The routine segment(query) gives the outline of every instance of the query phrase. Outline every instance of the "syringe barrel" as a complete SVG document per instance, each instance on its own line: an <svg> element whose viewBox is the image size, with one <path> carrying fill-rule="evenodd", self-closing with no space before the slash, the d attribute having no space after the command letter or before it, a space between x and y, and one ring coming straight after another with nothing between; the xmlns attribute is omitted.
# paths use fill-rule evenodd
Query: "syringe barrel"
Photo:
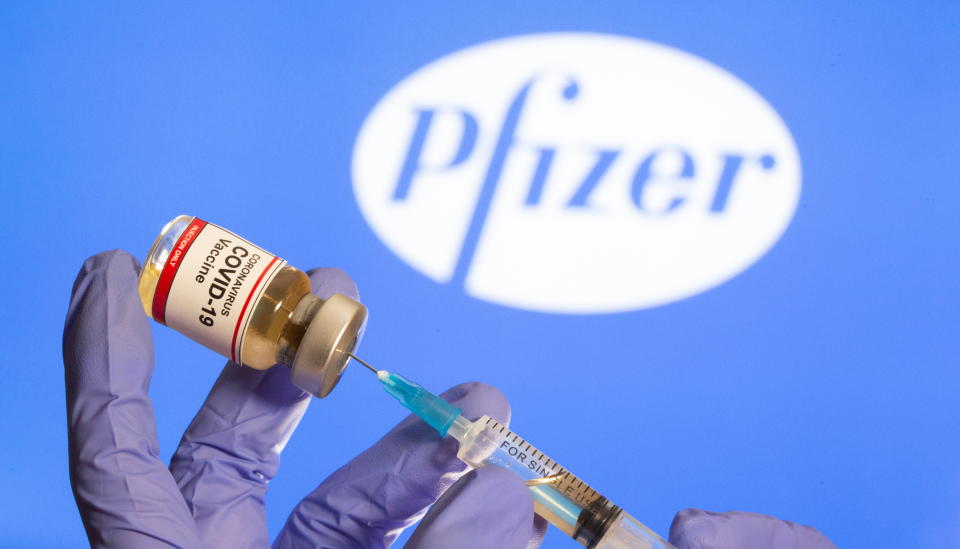
<svg viewBox="0 0 960 549"><path fill-rule="evenodd" d="M675 549L673 545L669 544L648 528L628 514L620 510L606 529L602 537L598 539L592 547L596 549L634 549L638 548L649 549Z"/></svg>
<svg viewBox="0 0 960 549"><path fill-rule="evenodd" d="M672 546L610 502L606 498L520 437L488 416L484 416L472 423L461 416L450 429L449 434L460 441L459 458L471 466L494 465L511 470L518 474L530 488L537 513L586 547L613 549L630 548L653 549L668 549Z"/></svg>

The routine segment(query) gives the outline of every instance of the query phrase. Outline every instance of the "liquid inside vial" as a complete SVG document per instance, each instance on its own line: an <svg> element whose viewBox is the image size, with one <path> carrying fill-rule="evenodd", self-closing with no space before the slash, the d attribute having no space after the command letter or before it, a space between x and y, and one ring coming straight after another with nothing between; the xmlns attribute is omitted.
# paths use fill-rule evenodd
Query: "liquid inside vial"
<svg viewBox="0 0 960 549"><path fill-rule="evenodd" d="M145 260L139 279L139 294L146 314L167 324L239 363L257 369L266 369L280 362L290 364L307 326L322 302L310 293L310 280L306 274L282 261L262 267L272 257L274 263L277 258L229 232L190 216L179 216L165 226ZM192 293L188 299L172 293L162 305L166 308L160 316L156 313L158 287L164 292L164 276L173 280L166 284L184 294ZM206 230L202 243L197 235ZM204 224L191 235L199 222ZM175 306L188 312L171 310ZM258 262L249 267L255 257Z"/></svg>

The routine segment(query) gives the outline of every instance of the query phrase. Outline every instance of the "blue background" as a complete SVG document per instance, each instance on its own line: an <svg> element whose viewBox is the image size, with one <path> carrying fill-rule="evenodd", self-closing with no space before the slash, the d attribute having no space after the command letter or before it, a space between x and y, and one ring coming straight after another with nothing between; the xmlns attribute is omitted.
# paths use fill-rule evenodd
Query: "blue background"
<svg viewBox="0 0 960 549"><path fill-rule="evenodd" d="M0 476L0 546L71 547L87 543L68 484L60 337L70 286L84 257L117 246L142 257L161 226L176 214L193 213L223 225L302 266L337 265L354 275L372 315L362 355L438 389L475 378L499 386L513 402L515 428L663 535L675 512L686 507L751 510L814 525L844 548L947 546L960 537L958 289L958 68L960 10L955 3L806 3L802 5L607 2L602 6L552 1L374 5L300 4L267 7L233 4L155 8L138 5L5 3L0 7L0 172L4 245L2 345L6 358L0 380ZM747 82L777 108L797 142L805 175L796 218L776 247L744 273L705 294L654 309L604 316L554 316L493 306L427 280L390 253L365 224L352 195L349 167L354 138L369 110L390 88L420 66L465 46L510 35L559 30L608 32L652 40L704 57ZM331 471L368 445L404 414L359 370L348 374L329 399L314 402L284 455L284 465L268 496L270 528L275 534L295 502ZM223 363L216 355L161 326L154 326L158 364L152 386L164 459L168 458ZM553 531L546 547L575 546Z"/></svg>

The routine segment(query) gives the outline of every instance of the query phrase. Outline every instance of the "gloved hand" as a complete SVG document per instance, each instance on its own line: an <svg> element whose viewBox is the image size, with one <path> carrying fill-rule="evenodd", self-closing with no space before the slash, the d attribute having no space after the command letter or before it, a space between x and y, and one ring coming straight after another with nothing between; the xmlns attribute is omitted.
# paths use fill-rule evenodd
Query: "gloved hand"
<svg viewBox="0 0 960 549"><path fill-rule="evenodd" d="M836 549L835 545L816 529L763 515L736 511L721 513L716 513L693 509L688 509L677 513L670 528L669 542L679 549Z"/></svg>
<svg viewBox="0 0 960 549"><path fill-rule="evenodd" d="M140 548L145 547L264 547L268 545L264 500L267 484L277 472L280 453L310 401L309 395L292 385L287 367L260 371L227 364L180 443L169 468L160 461L153 410L147 391L153 367L152 333L138 297L136 261L123 251L99 253L85 262L75 283L65 325L63 346L69 434L70 475L74 493L91 545L98 547ZM277 547L386 547L401 531L423 516L429 506L466 471L466 466L456 458L456 442L440 439L432 428L411 415L364 453L334 473L299 504L275 542ZM452 494L428 514L410 547L519 548L540 541L546 524L534 516L531 500L520 479L506 471L484 470L467 475ZM478 382L456 386L442 395L473 420L486 413L503 423L509 420L509 404L498 390ZM347 276L334 268L310 272L314 292L322 298L336 292L356 298L356 288ZM462 523L472 526L468 533L457 529Z"/></svg>
<svg viewBox="0 0 960 549"><path fill-rule="evenodd" d="M75 283L64 331L64 354L72 486L91 545L99 547L265 547L268 543L263 499L269 481L277 472L280 453L310 401L310 396L292 385L286 367L260 371L227 364L181 441L168 470L159 460L153 412L147 392L153 366L152 339L137 293L136 260L122 251L100 253L86 261ZM424 517L407 546L416 549L455 547L467 549L538 547L547 524L534 514L530 493L515 474L495 468L483 468L464 475L465 465L456 458L456 442L439 439L433 429L411 415L370 448L329 477L297 506L275 542L275 547L386 547L407 527ZM815 530L763 516L744 513L716 514L689 509L676 515L669 538L680 549L815 549L835 547ZM453 387L441 396L457 405L472 420L486 413L505 425L509 420L509 406L498 390L478 382ZM336 292L356 298L356 290L349 278L336 268L310 271L314 292L322 298Z"/></svg>

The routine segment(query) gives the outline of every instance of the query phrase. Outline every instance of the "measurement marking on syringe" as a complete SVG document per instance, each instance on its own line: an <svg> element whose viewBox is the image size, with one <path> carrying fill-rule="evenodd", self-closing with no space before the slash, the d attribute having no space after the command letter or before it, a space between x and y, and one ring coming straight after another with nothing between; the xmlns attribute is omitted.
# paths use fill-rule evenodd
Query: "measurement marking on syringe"
<svg viewBox="0 0 960 549"><path fill-rule="evenodd" d="M528 481L530 486L541 485L548 485L553 487L572 501L585 508L601 496L582 481L517 434L495 421L488 421L487 425L494 433L498 433L500 440L499 444L513 460L535 473L539 478Z"/></svg>
<svg viewBox="0 0 960 549"><path fill-rule="evenodd" d="M401 376L384 371L375 371L389 393L443 434L450 436L460 443L461 460L472 466L498 466L518 474L533 493L533 510L585 546L596 546L608 539L620 541L631 540L626 546L664 549L670 546L606 499L518 435L488 416L483 419L485 424L462 417L461 411L446 403L440 404L439 398ZM447 416L453 421L441 427L437 420Z"/></svg>

